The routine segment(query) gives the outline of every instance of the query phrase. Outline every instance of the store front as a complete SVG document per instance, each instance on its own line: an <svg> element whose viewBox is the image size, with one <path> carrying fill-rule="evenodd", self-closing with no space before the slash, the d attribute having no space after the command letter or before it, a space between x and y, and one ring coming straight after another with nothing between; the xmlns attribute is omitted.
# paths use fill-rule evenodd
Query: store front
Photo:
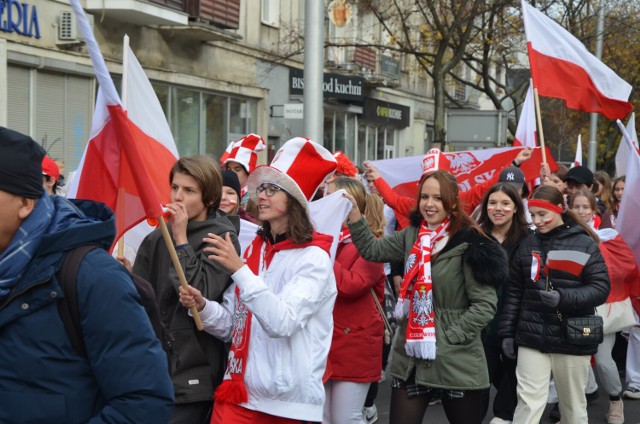
<svg viewBox="0 0 640 424"><path fill-rule="evenodd" d="M409 126L410 122L410 108L406 106L374 99L370 98L364 98L363 115L360 123L358 127L358 136L357 149L355 157L359 160L375 160L395 158L399 155L398 149L400 136L400 130Z"/></svg>

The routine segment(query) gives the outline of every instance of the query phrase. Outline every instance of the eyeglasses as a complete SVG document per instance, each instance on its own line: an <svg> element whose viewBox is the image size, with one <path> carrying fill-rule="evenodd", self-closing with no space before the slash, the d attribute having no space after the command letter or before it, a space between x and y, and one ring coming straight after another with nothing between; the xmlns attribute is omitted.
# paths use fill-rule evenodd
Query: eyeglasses
<svg viewBox="0 0 640 424"><path fill-rule="evenodd" d="M281 190L283 190L279 187L274 185L263 185L265 184L258 186L256 189L256 195L258 196L263 192L265 193L267 197L271 197L277 192Z"/></svg>

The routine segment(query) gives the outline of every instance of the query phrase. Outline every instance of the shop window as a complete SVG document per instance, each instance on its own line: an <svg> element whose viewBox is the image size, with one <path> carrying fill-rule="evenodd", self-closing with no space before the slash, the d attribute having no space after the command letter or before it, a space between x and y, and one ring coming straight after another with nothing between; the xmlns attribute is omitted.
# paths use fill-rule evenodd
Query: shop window
<svg viewBox="0 0 640 424"><path fill-rule="evenodd" d="M356 154L353 159L355 164L362 164L363 161L367 160L367 129L365 124L361 123L358 126L358 134L357 149Z"/></svg>
<svg viewBox="0 0 640 424"><path fill-rule="evenodd" d="M205 153L210 154L217 158L219 158L227 147L229 140L226 134L226 109L227 97L205 93L203 96L203 105Z"/></svg>
<svg viewBox="0 0 640 424"><path fill-rule="evenodd" d="M199 144L200 112L200 93L196 91L181 88L177 88L171 102L171 118L170 123L175 142L181 155L197 155L200 151Z"/></svg>

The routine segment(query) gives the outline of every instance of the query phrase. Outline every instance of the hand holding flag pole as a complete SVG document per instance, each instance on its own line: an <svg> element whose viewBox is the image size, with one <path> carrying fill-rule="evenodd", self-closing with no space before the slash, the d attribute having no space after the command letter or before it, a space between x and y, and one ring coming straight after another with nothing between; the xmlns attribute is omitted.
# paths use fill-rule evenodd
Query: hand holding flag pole
<svg viewBox="0 0 640 424"><path fill-rule="evenodd" d="M188 284L176 251L165 221L164 216L160 216L158 219L163 237L168 248L173 265L177 272L180 283L182 287L188 290ZM199 331L203 331L203 325L196 306L192 306L190 310L197 328Z"/></svg>

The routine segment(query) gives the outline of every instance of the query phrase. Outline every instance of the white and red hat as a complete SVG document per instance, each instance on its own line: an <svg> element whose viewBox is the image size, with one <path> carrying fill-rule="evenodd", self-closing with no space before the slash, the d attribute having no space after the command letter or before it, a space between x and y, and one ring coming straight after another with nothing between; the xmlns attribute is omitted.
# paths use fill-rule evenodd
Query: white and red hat
<svg viewBox="0 0 640 424"><path fill-rule="evenodd" d="M439 149L435 148L429 150L425 156L422 161L423 170L422 175L429 174L439 170L450 172L450 162L446 155L442 153Z"/></svg>
<svg viewBox="0 0 640 424"><path fill-rule="evenodd" d="M227 162L232 161L239 163L243 166L248 174L251 174L256 167L257 161L257 153L262 151L266 148L266 144L261 136L254 134L248 134L248 135L236 141L231 142L225 152L220 159L221 166L224 166Z"/></svg>
<svg viewBox="0 0 640 424"><path fill-rule="evenodd" d="M249 176L247 181L248 191L252 197L256 197L256 188L265 183L273 184L279 186L300 202L305 209L309 211L308 203L324 180L336 170L337 162L333 155L322 146L304 137L296 137L287 141L276 153L270 165L259 166Z"/></svg>

